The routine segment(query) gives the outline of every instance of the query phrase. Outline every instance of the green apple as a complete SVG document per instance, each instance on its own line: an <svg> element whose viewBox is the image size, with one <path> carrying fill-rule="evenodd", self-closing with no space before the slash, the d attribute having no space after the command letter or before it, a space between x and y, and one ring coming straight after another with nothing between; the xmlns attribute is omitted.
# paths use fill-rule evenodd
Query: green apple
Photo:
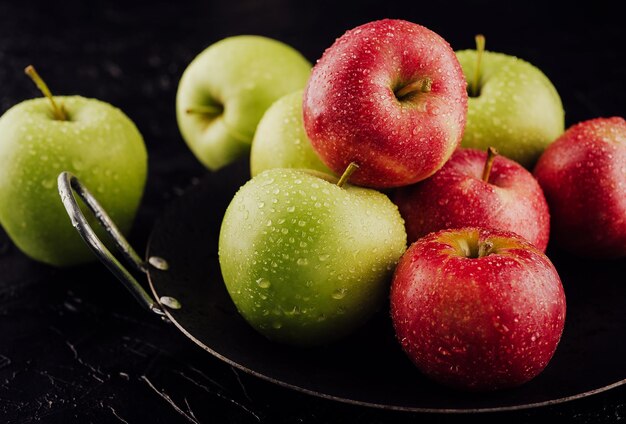
<svg viewBox="0 0 626 424"><path fill-rule="evenodd" d="M129 231L146 183L147 155L143 139L133 122L120 110L107 103L77 96L65 96L48 97L24 101L9 109L0 119L0 223L18 248L33 259L57 266L67 266L89 261L95 258L72 226L58 195L56 181L61 171L72 171L90 188L123 232ZM50 93L34 71L29 66L30 75ZM98 230L101 237L106 238L103 231Z"/></svg>
<svg viewBox="0 0 626 424"><path fill-rule="evenodd" d="M189 65L183 74L178 87L176 106L178 125L184 139L197 158L210 170L216 170L228 164L249 151L257 125L267 108L276 100L284 95L305 87L312 66L301 54L291 47L279 41L259 36L234 36L218 41L199 54Z"/></svg>
<svg viewBox="0 0 626 424"><path fill-rule="evenodd" d="M469 86L469 95L467 121L461 146L485 150L491 146L496 148L499 153L518 162L527 168L532 168L545 148L564 132L564 111L558 92L548 78L538 68L523 60L512 56L482 50L484 46L484 39L477 38L478 50L465 50L456 52Z"/></svg>
<svg viewBox="0 0 626 424"><path fill-rule="evenodd" d="M345 336L361 324L385 302L390 275L406 247L406 235L403 221L395 205L381 192L344 184L334 177L316 171L282 168L262 172L244 185L235 195L224 216L219 239L219 259L226 288L240 313L255 329L270 339L294 345L309 346L324 344Z"/></svg>
<svg viewBox="0 0 626 424"><path fill-rule="evenodd" d="M302 100L303 90L298 90L279 99L266 111L258 125L253 139L250 159L251 175L254 176L265 170L275 168L297 168L310 169L332 174L331 170L320 160L317 154L313 149L304 129L302 114Z"/></svg>

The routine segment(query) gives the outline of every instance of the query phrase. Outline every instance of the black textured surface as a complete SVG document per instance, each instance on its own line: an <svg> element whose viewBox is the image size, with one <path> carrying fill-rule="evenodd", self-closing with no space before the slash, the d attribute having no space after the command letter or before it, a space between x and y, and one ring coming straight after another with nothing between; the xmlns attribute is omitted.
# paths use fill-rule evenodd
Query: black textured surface
<svg viewBox="0 0 626 424"><path fill-rule="evenodd" d="M142 252L155 219L168 202L206 172L196 163L179 136L174 117L174 97L178 80L188 62L207 45L230 34L253 33L279 38L302 51L313 61L346 29L379 17L401 17L427 26L443 35L456 49L472 47L475 32L487 34L489 49L522 56L547 73L559 91L565 105L567 125L597 116L626 115L623 97L626 87L626 29L614 3L598 1L580 7L571 4L556 12L545 10L545 4L478 1L464 6L440 2L340 2L236 1L186 3L166 1L119 2L70 0L62 2L0 2L0 113L21 100L39 95L21 71L33 62L57 94L77 93L109 102L123 109L143 132L151 159L147 191L130 241ZM98 264L60 271L27 260L0 232L0 423L86 423L90 422L165 423L338 423L465 422L465 417L406 414L349 406L298 394L234 371L192 343L179 331L142 311L122 287ZM619 422L626 414L626 387L569 403L530 411L474 416L482 422L571 422L580 423Z"/></svg>

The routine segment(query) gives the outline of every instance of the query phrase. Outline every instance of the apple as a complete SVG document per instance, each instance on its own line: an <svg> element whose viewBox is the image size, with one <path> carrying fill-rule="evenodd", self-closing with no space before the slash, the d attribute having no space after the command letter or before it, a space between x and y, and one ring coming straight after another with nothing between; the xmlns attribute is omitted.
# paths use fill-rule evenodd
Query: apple
<svg viewBox="0 0 626 424"><path fill-rule="evenodd" d="M277 99L305 86L310 73L311 65L299 52L282 42L261 36L233 36L218 41L201 52L189 65L182 75L177 92L176 107L178 126L185 141L194 154L204 166L211 170L216 170L230 163L248 152L257 125L267 108Z"/></svg>
<svg viewBox="0 0 626 424"><path fill-rule="evenodd" d="M352 180L356 184L379 188L397 187L414 183L427 178L444 165L460 142L465 124L467 104L466 84L460 65L448 43L441 37L427 28L407 21L386 19L364 24L347 32L328 48L313 69L304 93L303 114L305 128L314 148L324 163L338 175L352 162L356 162L361 168Z"/></svg>
<svg viewBox="0 0 626 424"><path fill-rule="evenodd" d="M397 189L393 199L405 221L409 243L413 242L429 233L445 229L471 226L492 228L515 232L534 244L540 251L545 251L548 242L550 230L550 217L547 203L541 188L530 172L514 161L501 156L496 157L495 149L489 149L489 154L478 150L461 148L456 151L442 169L428 179L414 185Z"/></svg>
<svg viewBox="0 0 626 424"><path fill-rule="evenodd" d="M553 238L560 247L577 255L599 258L609 258L626 257L626 121L620 117L594 119L582 122L569 128L566 132L547 148L537 164L534 173L545 193L552 215Z"/></svg>
<svg viewBox="0 0 626 424"><path fill-rule="evenodd" d="M468 89L469 93L467 121L461 145L465 147L485 150L490 146L495 147L499 153L531 169L545 148L564 131L564 113L562 103L557 91L546 75L530 63L516 57L484 50L484 38L477 36L477 50L465 50L457 52L457 56L469 85Z"/></svg>
<svg viewBox="0 0 626 424"><path fill-rule="evenodd" d="M131 120L120 110L105 102L78 96L53 96L34 69L28 66L27 71L47 97L28 100L14 106L0 117L0 223L20 250L33 259L57 266L68 266L96 259L72 226L58 196L56 181L61 171L70 171L79 177L87 186L92 187L102 205L124 233L129 231L142 197L147 171L147 153L142 136ZM96 226L99 235L107 240L103 230Z"/></svg>
<svg viewBox="0 0 626 424"><path fill-rule="evenodd" d="M333 173L321 161L313 149L305 131L302 120L302 90L298 90L279 99L266 111L258 125L252 143L250 159L251 175L254 176L265 170L273 168L296 168L311 169L327 173Z"/></svg>
<svg viewBox="0 0 626 424"><path fill-rule="evenodd" d="M314 171L276 168L264 171L249 181L238 191L226 211L219 236L219 260L225 285L240 314L260 333L272 340L293 345L310 346L325 344L345 336L363 323L384 303L388 292L388 284L395 265L406 248L406 235L403 222L395 205L383 194L373 190L345 184L347 172L338 182L335 177Z"/></svg>
<svg viewBox="0 0 626 424"><path fill-rule="evenodd" d="M442 384L456 388L474 391L485 391L517 386L531 380L545 368L555 352L563 330L566 308L565 296L560 279L552 263L541 251L514 233L498 230L470 227L432 233L414 243L402 257L395 271L391 289L391 315L397 338L408 356L425 375Z"/></svg>

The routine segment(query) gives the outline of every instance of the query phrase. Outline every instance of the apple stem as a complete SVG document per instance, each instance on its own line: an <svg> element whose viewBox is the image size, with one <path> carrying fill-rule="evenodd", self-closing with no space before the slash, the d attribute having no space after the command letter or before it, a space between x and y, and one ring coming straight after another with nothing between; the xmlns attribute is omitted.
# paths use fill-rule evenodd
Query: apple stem
<svg viewBox="0 0 626 424"><path fill-rule="evenodd" d="M355 162L351 162L346 169L342 175L337 183L338 188L339 187L343 187L343 185L347 182L350 177L359 167L359 165Z"/></svg>
<svg viewBox="0 0 626 424"><path fill-rule="evenodd" d="M488 183L491 171L495 158L498 154L497 150L493 147L490 146L487 151L487 158L483 169L482 178L483 181Z"/></svg>
<svg viewBox="0 0 626 424"><path fill-rule="evenodd" d="M481 74L480 70L482 57L485 49L485 38L483 34L479 34L475 36L476 48L476 65L473 78L472 83L470 87L470 95L473 97L477 97L479 94L479 83Z"/></svg>
<svg viewBox="0 0 626 424"><path fill-rule="evenodd" d="M410 94L415 92L419 92L426 93L431 91L432 85L432 79L428 77L424 77L426 78L419 79L400 88L395 94L398 99L405 97Z"/></svg>
<svg viewBox="0 0 626 424"><path fill-rule="evenodd" d="M55 101L53 96L47 85L40 76L32 65L30 65L25 68L24 72L30 77L42 93L50 102L52 107L53 113L56 119L64 121L68 119L64 109L62 105L59 106Z"/></svg>
<svg viewBox="0 0 626 424"><path fill-rule="evenodd" d="M186 109L184 113L191 114L215 115L217 115L221 114L223 110L221 107L212 105L204 105L202 106L198 106Z"/></svg>
<svg viewBox="0 0 626 424"><path fill-rule="evenodd" d="M492 242L488 241L483 241L485 242L479 243L478 254L478 258L484 257L490 255L494 245Z"/></svg>

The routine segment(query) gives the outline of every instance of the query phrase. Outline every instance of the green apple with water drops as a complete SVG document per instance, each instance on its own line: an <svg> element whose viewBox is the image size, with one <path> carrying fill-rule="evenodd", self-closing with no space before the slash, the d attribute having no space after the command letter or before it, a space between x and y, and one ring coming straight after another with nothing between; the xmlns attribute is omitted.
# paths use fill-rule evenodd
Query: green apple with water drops
<svg viewBox="0 0 626 424"><path fill-rule="evenodd" d="M59 197L57 189L57 177L63 171L71 171L89 188L125 234L129 230L141 199L146 180L147 168L147 154L143 139L136 126L121 110L101 101L77 96L52 96L33 68L29 67L27 71L48 97L23 101L10 109L0 118L0 222L16 246L33 259L57 266L68 266L96 259L72 226ZM92 226L105 241L105 233L96 225Z"/></svg>
<svg viewBox="0 0 626 424"><path fill-rule="evenodd" d="M227 165L249 152L256 127L267 108L280 97L304 87L310 74L311 64L294 48L277 40L261 36L241 35L226 38L214 43L203 51L191 62L182 75L178 88L176 100L177 122L183 138L193 153L204 166L213 171Z"/></svg>
<svg viewBox="0 0 626 424"><path fill-rule="evenodd" d="M467 121L461 145L465 147L483 150L493 147L502 155L514 160L526 167L531 169L547 146L564 132L564 111L560 97L555 87L543 72L528 62L513 56L488 51L484 51L484 36L476 36L477 50L462 50L456 53L468 83L468 106Z"/></svg>
<svg viewBox="0 0 626 424"><path fill-rule="evenodd" d="M335 177L315 171L283 168L264 171L245 184L235 195L224 216L219 239L219 262L226 287L240 314L259 332L272 340L293 345L310 346L325 344L345 336L361 325L385 302L391 275L406 246L404 223L395 205L383 194L377 191L346 184L344 176L338 182Z"/></svg>
<svg viewBox="0 0 626 424"><path fill-rule="evenodd" d="M250 158L251 175L254 176L265 170L275 168L295 168L310 169L332 174L331 170L322 162L313 148L304 128L302 114L302 100L303 90L298 90L279 99L266 111L258 125L253 139Z"/></svg>

